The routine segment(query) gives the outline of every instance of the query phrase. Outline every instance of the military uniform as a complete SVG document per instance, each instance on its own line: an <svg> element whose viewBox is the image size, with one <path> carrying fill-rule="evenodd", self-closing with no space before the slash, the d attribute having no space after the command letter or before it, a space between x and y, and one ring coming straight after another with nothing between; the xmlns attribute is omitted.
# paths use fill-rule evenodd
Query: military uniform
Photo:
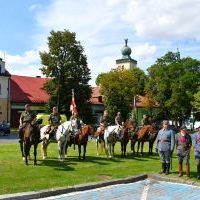
<svg viewBox="0 0 200 200"><path fill-rule="evenodd" d="M22 139L23 135L23 130L27 125L27 124L32 122L36 117L36 116L33 112L29 111L30 112L26 111L23 111L20 116L20 121L19 132L19 136L20 140L19 143Z"/></svg>
<svg viewBox="0 0 200 200"><path fill-rule="evenodd" d="M100 121L100 125L102 125L106 127L107 125L108 127L109 121L109 120L108 116L103 116L105 115L101 116Z"/></svg>
<svg viewBox="0 0 200 200"><path fill-rule="evenodd" d="M158 133L156 140L156 151L158 151L161 159L162 165L162 173L164 173L169 174L170 164L170 157L173 151L175 142L175 137L173 131L169 129L161 129Z"/></svg>
<svg viewBox="0 0 200 200"><path fill-rule="evenodd" d="M197 178L200 179L200 133L198 132L197 132L193 134L192 139L193 144L194 148L195 159L197 167Z"/></svg>
<svg viewBox="0 0 200 200"><path fill-rule="evenodd" d="M49 121L49 125L50 125L47 131L46 130L47 135L49 132L50 137L49 138L53 137L54 133L55 133L58 126L60 125L61 117L59 113L53 114L55 113L51 113L49 116L48 121Z"/></svg>
<svg viewBox="0 0 200 200"><path fill-rule="evenodd" d="M188 134L182 135L181 133L177 133L175 139L176 148L177 156L179 164L179 176L181 176L183 175L183 171L182 164L184 160L186 164L186 172L187 176L190 176L190 167L189 163L190 157L190 150L192 143L191 136Z"/></svg>
<svg viewBox="0 0 200 200"><path fill-rule="evenodd" d="M121 126L123 125L123 120L121 116L116 116L115 119L115 124Z"/></svg>
<svg viewBox="0 0 200 200"><path fill-rule="evenodd" d="M81 126L83 123L81 119L77 116L77 117L72 115L70 118L70 120L72 123L72 133L76 135L77 134L78 134L81 128Z"/></svg>

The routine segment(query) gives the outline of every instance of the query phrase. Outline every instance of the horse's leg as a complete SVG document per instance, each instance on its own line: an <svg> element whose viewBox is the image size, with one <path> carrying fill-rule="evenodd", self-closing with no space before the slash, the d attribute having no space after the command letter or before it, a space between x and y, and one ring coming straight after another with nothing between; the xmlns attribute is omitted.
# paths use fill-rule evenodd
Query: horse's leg
<svg viewBox="0 0 200 200"><path fill-rule="evenodd" d="M61 148L61 141L58 141L58 152L59 156L58 157L60 161L62 161L61 157L62 153Z"/></svg>
<svg viewBox="0 0 200 200"><path fill-rule="evenodd" d="M112 150L111 148L111 156L113 159L114 155L114 151L115 143L112 143L111 146Z"/></svg>
<svg viewBox="0 0 200 200"><path fill-rule="evenodd" d="M37 148L38 144L34 144L34 165L37 165Z"/></svg>
<svg viewBox="0 0 200 200"><path fill-rule="evenodd" d="M138 141L137 150L137 157L139 155L140 143L140 141Z"/></svg>
<svg viewBox="0 0 200 200"><path fill-rule="evenodd" d="M78 144L78 148L79 154L78 159L81 160L81 146L82 145Z"/></svg>
<svg viewBox="0 0 200 200"><path fill-rule="evenodd" d="M96 144L97 156L99 156L99 143L97 138Z"/></svg>
<svg viewBox="0 0 200 200"><path fill-rule="evenodd" d="M123 158L124 145L122 140L121 143L121 155Z"/></svg>
<svg viewBox="0 0 200 200"><path fill-rule="evenodd" d="M28 157L30 150L30 144L24 144L25 160L25 164L28 165Z"/></svg>
<svg viewBox="0 0 200 200"><path fill-rule="evenodd" d="M143 140L141 143L141 154L143 157L143 152L144 142Z"/></svg>
<svg viewBox="0 0 200 200"><path fill-rule="evenodd" d="M25 156L24 153L23 141L20 141L20 148L22 156L23 160Z"/></svg>
<svg viewBox="0 0 200 200"><path fill-rule="evenodd" d="M83 156L84 161L86 158L86 150L87 144L86 142L83 146L83 151L84 149Z"/></svg>

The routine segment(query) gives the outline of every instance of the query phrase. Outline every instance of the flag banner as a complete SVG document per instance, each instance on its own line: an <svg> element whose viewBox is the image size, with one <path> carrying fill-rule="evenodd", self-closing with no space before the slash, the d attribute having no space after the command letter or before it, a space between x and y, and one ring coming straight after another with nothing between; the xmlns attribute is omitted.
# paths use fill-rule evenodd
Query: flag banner
<svg viewBox="0 0 200 200"><path fill-rule="evenodd" d="M77 109L74 96L74 91L72 88L72 96L70 108L70 112L73 114L73 113L77 113Z"/></svg>

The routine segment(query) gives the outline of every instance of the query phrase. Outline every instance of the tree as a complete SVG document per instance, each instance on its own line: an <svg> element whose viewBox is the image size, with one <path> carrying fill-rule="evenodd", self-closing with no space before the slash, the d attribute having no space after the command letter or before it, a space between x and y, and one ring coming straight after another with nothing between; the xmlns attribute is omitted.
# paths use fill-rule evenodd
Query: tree
<svg viewBox="0 0 200 200"><path fill-rule="evenodd" d="M115 116L118 111L120 111L121 112L124 119L133 107L134 97L137 97L135 96L143 93L143 91L146 77L143 71L138 68L132 68L134 69L126 70L113 70L107 73L105 73L99 74L96 80L97 85L100 85L102 95L104 96L105 103L105 107L108 111L111 117Z"/></svg>
<svg viewBox="0 0 200 200"><path fill-rule="evenodd" d="M48 39L48 43L49 51L40 52L41 61L44 66L40 69L45 76L51 79L45 84L44 88L50 96L48 107L49 111L52 106L58 105L59 111L66 113L68 117L70 115L69 111L70 103L71 99L72 89L74 89L75 96L75 100L78 108L79 115L83 117L85 116L86 123L88 118L90 118L91 112L89 101L91 94L91 89L88 82L91 79L90 74L90 70L87 65L87 58L85 54L84 55L84 50L79 41L76 40L76 34L72 33L67 30L62 31L51 31Z"/></svg>
<svg viewBox="0 0 200 200"><path fill-rule="evenodd" d="M193 104L195 109L199 111L200 111L200 88L199 88L197 93L194 94L194 100Z"/></svg>
<svg viewBox="0 0 200 200"><path fill-rule="evenodd" d="M171 52L169 52L162 57L157 59L156 63L148 69L149 74L147 83L145 89L148 95L155 99L159 104L163 118L169 118L180 122L189 116L192 108L192 103L194 99L193 95L197 92L198 84L199 86L200 71L199 69L200 61L193 59L189 57L180 59L179 54Z"/></svg>

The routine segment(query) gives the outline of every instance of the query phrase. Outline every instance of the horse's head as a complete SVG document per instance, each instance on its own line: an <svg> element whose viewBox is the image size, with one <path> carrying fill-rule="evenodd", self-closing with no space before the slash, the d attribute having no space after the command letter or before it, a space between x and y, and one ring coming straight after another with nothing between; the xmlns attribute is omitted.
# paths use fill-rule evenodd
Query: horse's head
<svg viewBox="0 0 200 200"><path fill-rule="evenodd" d="M81 130L82 135L94 135L94 131L95 133L94 129L95 131L94 127L93 127L90 125L86 125L82 127Z"/></svg>

